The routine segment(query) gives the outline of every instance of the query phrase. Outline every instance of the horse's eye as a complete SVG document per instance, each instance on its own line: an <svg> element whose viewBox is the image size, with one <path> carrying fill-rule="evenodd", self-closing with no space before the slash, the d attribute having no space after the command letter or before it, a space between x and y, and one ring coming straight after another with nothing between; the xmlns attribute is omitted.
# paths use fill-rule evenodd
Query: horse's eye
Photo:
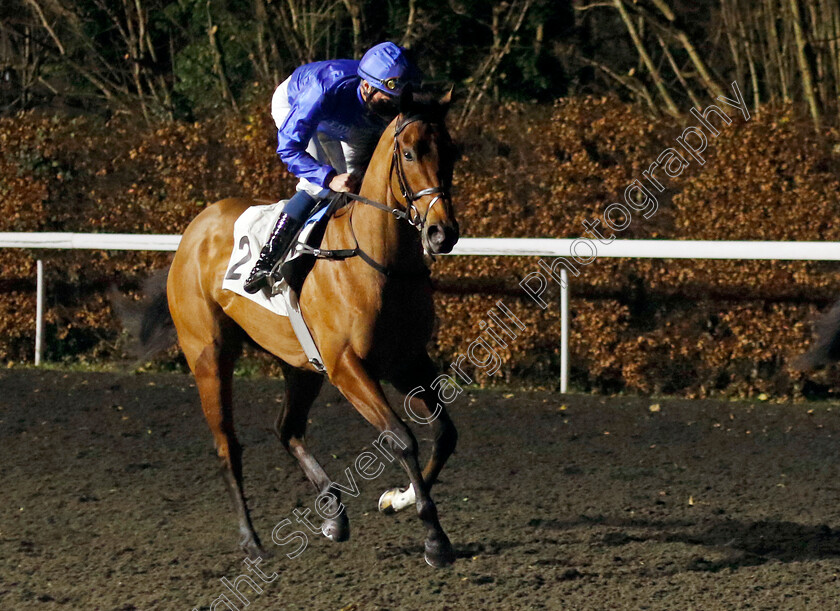
<svg viewBox="0 0 840 611"><path fill-rule="evenodd" d="M413 154L409 151L405 151L403 154L404 158L408 161L410 162L414 160L414 158Z"/></svg>

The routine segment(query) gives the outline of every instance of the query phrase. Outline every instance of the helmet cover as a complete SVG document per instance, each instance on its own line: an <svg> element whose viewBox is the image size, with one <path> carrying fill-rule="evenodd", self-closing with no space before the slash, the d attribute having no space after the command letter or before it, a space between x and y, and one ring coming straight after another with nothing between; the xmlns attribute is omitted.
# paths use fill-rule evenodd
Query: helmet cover
<svg viewBox="0 0 840 611"><path fill-rule="evenodd" d="M406 84L416 80L420 73L407 56L406 50L391 42L384 42L376 45L366 52L359 64L357 71L358 75L367 81L375 88L389 95L396 96L400 95Z"/></svg>

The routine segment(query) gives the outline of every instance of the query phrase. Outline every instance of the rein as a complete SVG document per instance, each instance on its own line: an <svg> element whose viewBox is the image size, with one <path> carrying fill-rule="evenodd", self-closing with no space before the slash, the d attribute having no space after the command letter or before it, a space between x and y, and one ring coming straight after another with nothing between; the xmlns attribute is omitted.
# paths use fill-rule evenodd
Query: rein
<svg viewBox="0 0 840 611"><path fill-rule="evenodd" d="M333 206L343 197L373 207L386 212L416 228L418 232L422 231L432 207L447 195L447 191L440 185L413 192L408 184L402 165L398 137L407 125L422 119L420 115L407 116L395 129L393 153L388 175L389 188L392 194L391 179L395 170L402 195L405 201L405 209L393 208L371 199L348 192L334 194ZM326 260L342 260L358 256L369 265L387 277L428 277L431 272L427 267L414 271L393 270L377 262L360 247L353 225L351 209L349 220L350 228L356 247L349 249L336 249L332 250L315 248L299 243L295 250ZM425 215L421 215L414 202L428 195L436 195L428 206Z"/></svg>
<svg viewBox="0 0 840 611"><path fill-rule="evenodd" d="M405 201L405 210L390 207L374 200L351 193L340 194L350 199L379 209L388 212L400 220L404 220L422 232L429 214L435 204L448 194L446 189L440 185L423 189L415 193L410 189L403 167L398 138L402 131L410 124L424 118L419 115L409 115L395 129L393 154L388 176L389 188L395 169L402 196ZM423 197L436 194L426 211L422 216L414 203Z"/></svg>

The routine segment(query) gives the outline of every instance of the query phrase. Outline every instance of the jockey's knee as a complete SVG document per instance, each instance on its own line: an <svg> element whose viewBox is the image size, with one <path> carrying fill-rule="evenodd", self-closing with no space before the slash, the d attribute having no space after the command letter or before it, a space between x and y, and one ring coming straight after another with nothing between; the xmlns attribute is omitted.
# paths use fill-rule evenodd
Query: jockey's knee
<svg viewBox="0 0 840 611"><path fill-rule="evenodd" d="M305 191L297 191L287 202L283 210L285 214L294 219L301 222L305 221L309 216L317 204L319 200L314 197Z"/></svg>

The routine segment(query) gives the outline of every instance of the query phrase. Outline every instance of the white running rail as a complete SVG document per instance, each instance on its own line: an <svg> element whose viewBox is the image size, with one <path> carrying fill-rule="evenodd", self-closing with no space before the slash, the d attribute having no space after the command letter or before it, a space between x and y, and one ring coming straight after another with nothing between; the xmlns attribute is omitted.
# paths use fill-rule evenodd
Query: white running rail
<svg viewBox="0 0 840 611"><path fill-rule="evenodd" d="M597 257L624 258L754 260L840 261L840 242L743 241L649 240L615 240L608 244L586 239L588 245L597 247ZM0 247L13 248L175 251L181 239L180 235L160 234L54 233L0 233ZM450 255L570 257L577 239L505 238L461 238ZM568 274L564 268L559 270L563 280L561 287L561 392L566 392L568 379ZM42 262L38 260L38 301L35 359L36 365L42 361L44 289Z"/></svg>

